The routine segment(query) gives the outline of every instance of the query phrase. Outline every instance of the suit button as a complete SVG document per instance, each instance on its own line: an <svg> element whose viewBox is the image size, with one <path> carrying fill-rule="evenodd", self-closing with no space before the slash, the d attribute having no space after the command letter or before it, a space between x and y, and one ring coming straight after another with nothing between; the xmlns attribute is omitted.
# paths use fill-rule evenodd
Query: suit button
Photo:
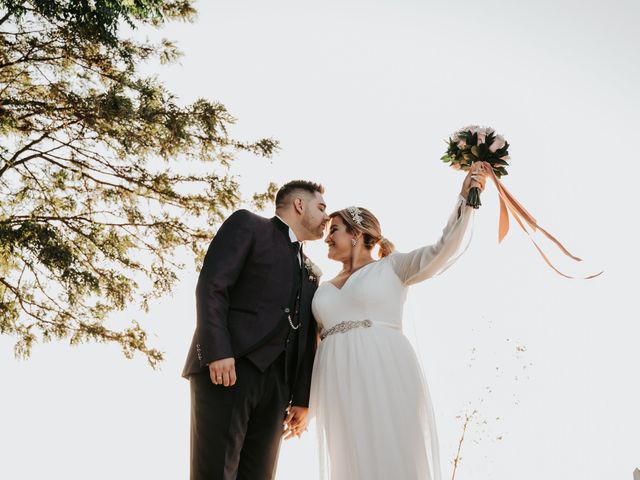
<svg viewBox="0 0 640 480"><path fill-rule="evenodd" d="M290 309L288 307L284 309L285 314L286 313L290 313Z"/></svg>

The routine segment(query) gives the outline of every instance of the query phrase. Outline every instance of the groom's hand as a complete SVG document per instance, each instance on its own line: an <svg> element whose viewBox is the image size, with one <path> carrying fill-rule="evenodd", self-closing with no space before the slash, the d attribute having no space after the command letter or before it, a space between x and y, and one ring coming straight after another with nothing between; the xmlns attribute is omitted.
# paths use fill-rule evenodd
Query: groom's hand
<svg viewBox="0 0 640 480"><path fill-rule="evenodd" d="M215 361L208 364L210 376L212 383L216 385L224 385L225 387L232 386L236 383L235 359L231 357Z"/></svg>
<svg viewBox="0 0 640 480"><path fill-rule="evenodd" d="M294 436L300 437L305 430L306 432L308 421L307 419L308 415L308 407L291 406L288 411L287 417L285 419L283 436L286 441Z"/></svg>

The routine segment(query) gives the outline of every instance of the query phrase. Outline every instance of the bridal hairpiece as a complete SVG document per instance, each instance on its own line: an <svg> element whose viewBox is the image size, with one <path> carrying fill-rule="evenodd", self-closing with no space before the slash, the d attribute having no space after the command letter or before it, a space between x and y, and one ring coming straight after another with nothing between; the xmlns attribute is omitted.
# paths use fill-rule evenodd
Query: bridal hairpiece
<svg viewBox="0 0 640 480"><path fill-rule="evenodd" d="M358 226L362 228L363 226L363 219L361 215L361 211L358 207L352 206L353 207L349 207L345 210L347 210L351 216L353 220Z"/></svg>

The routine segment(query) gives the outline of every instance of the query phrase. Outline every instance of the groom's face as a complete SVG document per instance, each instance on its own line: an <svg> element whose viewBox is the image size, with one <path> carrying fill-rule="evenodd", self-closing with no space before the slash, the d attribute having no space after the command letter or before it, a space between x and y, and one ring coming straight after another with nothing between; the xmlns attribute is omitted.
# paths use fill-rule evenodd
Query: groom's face
<svg viewBox="0 0 640 480"><path fill-rule="evenodd" d="M302 226L306 232L308 237L306 240L316 240L322 238L326 227L330 219L326 212L326 204L323 197L318 191L313 194L309 194L305 196L305 206L301 220Z"/></svg>

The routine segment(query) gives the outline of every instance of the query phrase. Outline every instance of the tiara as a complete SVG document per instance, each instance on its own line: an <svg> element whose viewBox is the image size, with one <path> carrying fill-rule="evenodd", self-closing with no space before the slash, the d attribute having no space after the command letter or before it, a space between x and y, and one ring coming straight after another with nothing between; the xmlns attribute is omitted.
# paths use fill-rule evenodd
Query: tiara
<svg viewBox="0 0 640 480"><path fill-rule="evenodd" d="M359 227L363 227L363 219L361 215L361 210L357 207L351 206L353 207L349 207L345 210L347 210L351 216L353 220Z"/></svg>

